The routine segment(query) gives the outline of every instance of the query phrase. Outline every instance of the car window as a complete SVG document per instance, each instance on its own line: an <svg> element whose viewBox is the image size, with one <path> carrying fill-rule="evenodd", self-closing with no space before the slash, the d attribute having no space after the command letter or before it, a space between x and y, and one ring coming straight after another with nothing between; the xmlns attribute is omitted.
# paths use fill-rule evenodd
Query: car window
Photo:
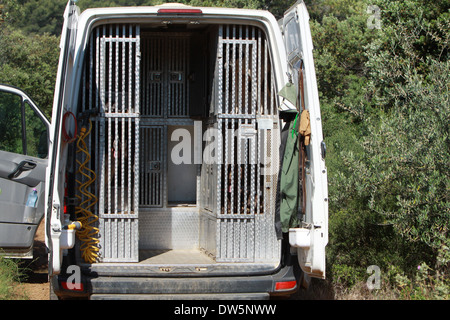
<svg viewBox="0 0 450 320"><path fill-rule="evenodd" d="M35 157L43 158L47 157L48 149L48 134L47 127L39 116L27 101L24 107L25 108L26 142L26 154Z"/></svg>
<svg viewBox="0 0 450 320"><path fill-rule="evenodd" d="M22 107L22 100L20 96L12 93L0 91L0 150L5 151L22 154L25 152L23 143L21 107Z"/></svg>
<svg viewBox="0 0 450 320"><path fill-rule="evenodd" d="M28 155L33 157L46 158L48 151L48 130L43 120L29 103L23 101L21 96L8 92L0 91L0 150L19 154Z"/></svg>

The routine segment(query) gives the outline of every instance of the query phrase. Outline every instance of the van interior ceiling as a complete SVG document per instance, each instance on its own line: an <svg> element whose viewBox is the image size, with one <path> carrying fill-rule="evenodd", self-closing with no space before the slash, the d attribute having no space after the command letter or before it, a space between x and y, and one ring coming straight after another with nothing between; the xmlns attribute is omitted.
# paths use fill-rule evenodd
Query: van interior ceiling
<svg viewBox="0 0 450 320"><path fill-rule="evenodd" d="M280 262L280 246L273 227L278 173L273 165L264 160L278 161L279 131L278 103L269 47L263 29L255 25L220 24L154 25L124 23L99 25L91 31L86 49L77 110L79 125L87 128L85 153L78 144L73 144L76 161L68 165L69 198L77 198L71 212L74 221L84 216L85 236L78 236L76 258L82 261L84 252L92 256L97 264L122 262L155 265L179 264L224 265L228 262L241 262L249 265L259 263L275 266Z"/></svg>

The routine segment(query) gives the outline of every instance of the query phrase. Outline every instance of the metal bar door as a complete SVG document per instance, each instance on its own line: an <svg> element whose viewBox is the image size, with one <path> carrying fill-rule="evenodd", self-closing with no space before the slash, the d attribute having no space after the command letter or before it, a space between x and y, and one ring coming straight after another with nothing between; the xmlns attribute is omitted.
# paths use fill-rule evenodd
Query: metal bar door
<svg viewBox="0 0 450 320"><path fill-rule="evenodd" d="M138 240L139 178L139 131L140 125L139 121L140 83L140 27L128 25L110 25L97 28L97 53L96 68L98 72L99 102L99 114L97 118L98 131L97 156L98 172L101 172L99 184L100 252L101 262L138 262Z"/></svg>
<svg viewBox="0 0 450 320"><path fill-rule="evenodd" d="M256 27L237 25L225 25L219 27L215 86L216 90L215 107L216 126L218 133L218 158L221 162L213 168L214 179L209 180L215 183L215 199L213 204L217 219L216 240L216 260L225 262L269 260L279 255L273 230L274 205L277 177L277 173L271 172L269 166L263 167L264 172L261 172L262 159L268 158L275 163L278 159L277 145L278 121L276 102L276 94L267 42L262 31Z"/></svg>

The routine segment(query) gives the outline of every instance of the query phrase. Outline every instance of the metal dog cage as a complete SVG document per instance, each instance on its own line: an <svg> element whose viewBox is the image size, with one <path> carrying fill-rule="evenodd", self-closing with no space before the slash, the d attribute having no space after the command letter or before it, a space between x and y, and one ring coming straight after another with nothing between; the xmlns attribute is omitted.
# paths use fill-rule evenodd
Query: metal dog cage
<svg viewBox="0 0 450 320"><path fill-rule="evenodd" d="M280 143L277 93L271 63L271 56L263 30L255 26L235 25L212 25L202 29L157 31L143 25L110 25L98 26L92 31L83 70L79 113L90 115L93 129L88 141L91 158L90 167L97 175L91 191L99 199L92 212L98 217L99 262L138 262L149 256L150 250L197 250L212 257L211 263L277 261L280 257L280 245L276 238L274 227L275 200L278 174L278 147ZM191 162L176 165L171 157L179 142L172 139L177 128L193 138L185 144L192 149Z"/></svg>

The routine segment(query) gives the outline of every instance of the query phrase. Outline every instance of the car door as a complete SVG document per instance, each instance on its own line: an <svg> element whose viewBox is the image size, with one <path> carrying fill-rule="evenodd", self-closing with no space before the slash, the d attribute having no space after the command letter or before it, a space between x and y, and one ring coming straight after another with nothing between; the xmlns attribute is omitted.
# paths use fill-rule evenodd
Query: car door
<svg viewBox="0 0 450 320"><path fill-rule="evenodd" d="M297 247L299 263L303 271L312 277L325 278L325 250L328 240L328 204L327 173L325 162L325 145L323 141L321 118L313 56L313 48L309 24L309 16L303 1L299 1L286 12L282 22L282 29L286 52L289 79L297 90L297 99L295 103L299 112L307 110L309 114L311 132L310 143L306 147L306 160L304 170L304 177L306 194L304 204L304 217L300 228L293 228L289 230L291 246Z"/></svg>
<svg viewBox="0 0 450 320"><path fill-rule="evenodd" d="M64 23L61 36L60 45L60 55L56 81L53 106L52 123L50 130L49 155L49 164L46 176L46 182L45 225L46 243L48 250L48 257L49 261L48 265L49 276L60 273L62 258L61 238L64 216L63 211L64 200L62 192L63 187L61 178L58 174L60 170L60 163L62 162L63 154L67 154L67 144L63 143L61 136L64 111L69 109L72 104L73 94L74 91L71 86L73 73L73 67L75 56L75 50L74 46L77 30L79 13L79 9L73 0L69 0L64 13Z"/></svg>
<svg viewBox="0 0 450 320"><path fill-rule="evenodd" d="M45 173L47 167L49 122L33 101L24 92L17 88L0 84L0 254L11 257L32 258L33 254L32 250L34 237L38 226L44 214Z"/></svg>

